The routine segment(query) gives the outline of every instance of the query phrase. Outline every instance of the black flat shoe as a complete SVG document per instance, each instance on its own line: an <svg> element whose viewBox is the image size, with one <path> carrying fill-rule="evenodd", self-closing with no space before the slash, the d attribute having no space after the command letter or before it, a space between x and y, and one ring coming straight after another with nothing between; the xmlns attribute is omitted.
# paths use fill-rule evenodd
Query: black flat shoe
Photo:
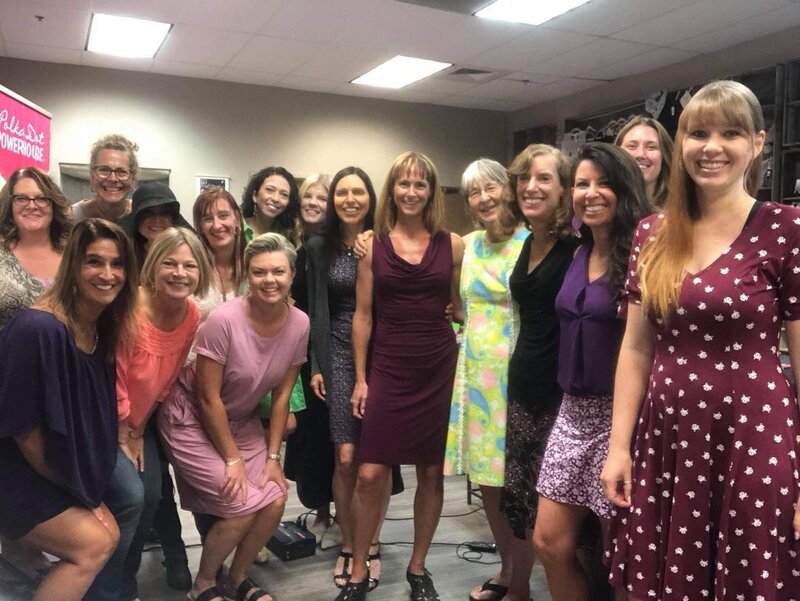
<svg viewBox="0 0 800 601"><path fill-rule="evenodd" d="M411 601L440 601L440 598L435 588L429 571L425 569L423 575L415 575L407 570L406 577L411 589Z"/></svg>

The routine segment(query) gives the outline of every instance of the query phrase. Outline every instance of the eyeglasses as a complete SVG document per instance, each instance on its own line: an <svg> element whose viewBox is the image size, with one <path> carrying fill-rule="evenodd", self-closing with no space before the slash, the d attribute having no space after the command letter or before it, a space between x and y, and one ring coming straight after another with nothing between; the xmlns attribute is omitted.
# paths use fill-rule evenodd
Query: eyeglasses
<svg viewBox="0 0 800 601"><path fill-rule="evenodd" d="M471 200L476 200L480 198L484 192L489 196L498 192L502 189L502 186L493 183L489 183L483 187L479 187L471 188L468 193L468 198Z"/></svg>
<svg viewBox="0 0 800 601"><path fill-rule="evenodd" d="M29 197L25 195L13 195L11 199L14 204L21 207L25 207L32 201L37 208L44 208L50 205L52 201L52 198L45 196L41 196Z"/></svg>
<svg viewBox="0 0 800 601"><path fill-rule="evenodd" d="M125 168L119 168L113 169L109 166L101 165L93 167L93 169L99 178L104 179L109 178L112 174L116 175L117 179L121 181L126 181L132 176L132 170Z"/></svg>

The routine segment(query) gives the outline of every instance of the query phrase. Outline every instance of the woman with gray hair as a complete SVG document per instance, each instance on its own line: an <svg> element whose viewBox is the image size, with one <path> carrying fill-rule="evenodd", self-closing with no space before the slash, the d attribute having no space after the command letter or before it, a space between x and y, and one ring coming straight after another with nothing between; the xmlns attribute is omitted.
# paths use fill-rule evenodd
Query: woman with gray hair
<svg viewBox="0 0 800 601"><path fill-rule="evenodd" d="M503 562L499 574L472 590L470 600L502 599L511 580L512 563L509 545L512 533L499 508L500 493L504 484L508 365L518 330L519 318L518 309L510 294L509 277L528 233L521 225L518 211L513 203L505 167L491 159L481 158L471 163L462 174L461 190L471 216L480 229L464 236L465 250L460 281L460 290L465 316L452 399L445 460L445 475L468 474L471 482L480 485L486 515Z"/></svg>
<svg viewBox="0 0 800 601"><path fill-rule="evenodd" d="M309 328L308 316L286 302L295 272L296 250L281 234L269 233L256 237L245 249L244 265L250 289L249 293L214 308L199 330L195 343L196 361L183 369L157 419L166 452L175 472L182 508L218 518L205 536L199 569L189 599L203 601L227 598L271 600L247 574L251 564L276 527L283 513L287 485L280 465L280 450L288 415L289 396L301 365L305 362ZM261 398L272 390L271 416L266 440L257 409ZM217 587L216 574L231 551L234 555L228 576Z"/></svg>

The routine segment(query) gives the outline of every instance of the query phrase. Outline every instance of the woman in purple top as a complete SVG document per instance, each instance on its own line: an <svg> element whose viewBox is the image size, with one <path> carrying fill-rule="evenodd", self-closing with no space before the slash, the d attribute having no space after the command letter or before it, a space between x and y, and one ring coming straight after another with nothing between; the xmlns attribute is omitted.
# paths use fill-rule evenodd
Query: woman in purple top
<svg viewBox="0 0 800 601"><path fill-rule="evenodd" d="M533 538L537 556L545 568L553 600L585 600L589 598L588 581L576 554L582 522L592 512L600 518L604 528L610 513L610 504L604 497L599 477L607 452L611 419L611 397L615 365L624 325L617 317L617 301L624 283L633 230L638 222L650 212L643 178L637 164L624 150L606 143L589 143L580 150L572 169L572 213L563 216L563 222L571 219L584 243L577 250L556 299L556 307L560 328L558 381L564 397L547 445L537 485L539 504Z"/></svg>

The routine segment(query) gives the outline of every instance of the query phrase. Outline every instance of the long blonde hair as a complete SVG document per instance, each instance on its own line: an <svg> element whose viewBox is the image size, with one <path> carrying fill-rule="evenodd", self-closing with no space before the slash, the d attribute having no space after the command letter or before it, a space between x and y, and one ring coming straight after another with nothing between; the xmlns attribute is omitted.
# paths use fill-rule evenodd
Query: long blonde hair
<svg viewBox="0 0 800 601"><path fill-rule="evenodd" d="M430 196L423 210L423 220L425 227L429 233L436 234L442 227L444 219L444 197L433 162L425 155L421 153L408 151L398 156L393 163L386 178L384 185L378 200L375 223L375 229L378 234L387 235L397 222L398 210L393 198L393 188L398 178L414 170L427 180L430 188Z"/></svg>
<svg viewBox="0 0 800 601"><path fill-rule="evenodd" d="M676 137L668 194L664 209L664 218L654 237L640 252L638 266L644 311L666 322L678 305L685 267L693 252L692 225L701 217L695 182L688 176L682 158L682 150L687 134L690 121L705 123L722 122L742 129L753 140L764 128L764 118L759 102L751 90L739 82L723 80L710 83L700 89L687 105L680 117ZM762 180L760 153L749 164L744 176L744 186L747 193L753 197Z"/></svg>

